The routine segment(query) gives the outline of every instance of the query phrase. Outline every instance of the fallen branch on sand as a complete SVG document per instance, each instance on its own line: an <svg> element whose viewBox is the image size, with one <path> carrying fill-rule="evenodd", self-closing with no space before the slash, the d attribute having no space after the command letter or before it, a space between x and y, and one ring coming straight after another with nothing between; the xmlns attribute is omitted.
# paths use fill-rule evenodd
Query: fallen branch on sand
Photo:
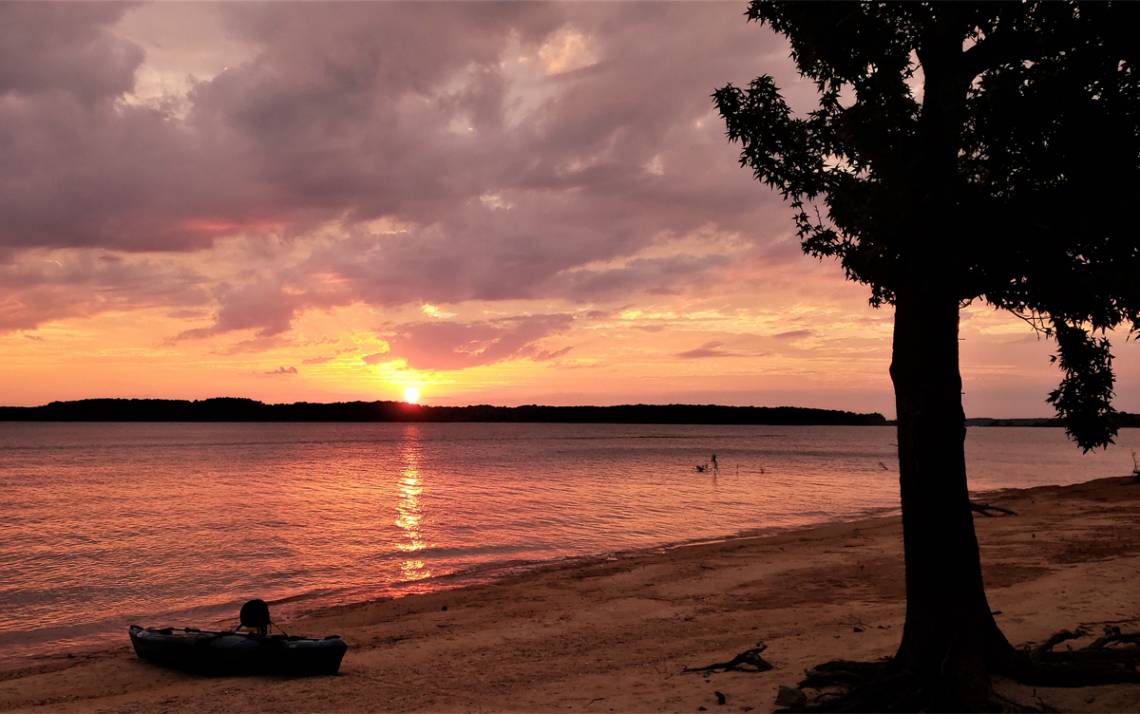
<svg viewBox="0 0 1140 714"><path fill-rule="evenodd" d="M1021 670L1011 674L1017 681L1032 685L1076 687L1125 682L1140 683L1140 633L1122 633L1119 627L1111 626L1105 627L1104 634L1084 648L1056 651L1055 647L1062 642L1088 636L1089 628L1082 626L1073 631L1065 630L1055 633L1039 646L1025 649L1029 659Z"/></svg>
<svg viewBox="0 0 1140 714"><path fill-rule="evenodd" d="M1089 631L1086 627L1082 625L1073 630L1062 630L1053 634L1043 642L1035 647L1027 648L1031 657L1040 658L1048 654L1052 653L1054 648L1059 644L1066 641L1078 639L1088 635Z"/></svg>
<svg viewBox="0 0 1140 714"><path fill-rule="evenodd" d="M1087 649L1100 649L1108 646L1112 644L1123 643L1127 643L1140 646L1140 633L1122 633L1119 627L1115 626L1109 626L1104 629L1105 634L1089 645Z"/></svg>
<svg viewBox="0 0 1140 714"><path fill-rule="evenodd" d="M767 649L767 645L760 641L756 647L745 651L738 654L729 661L710 664L702 667L684 667L682 671L687 673L723 671L761 672L773 669L773 665L762 658L761 653Z"/></svg>
<svg viewBox="0 0 1140 714"><path fill-rule="evenodd" d="M993 505L971 501L970 506L972 511L990 517L996 513L1002 515L1012 516L1017 515L1014 511Z"/></svg>

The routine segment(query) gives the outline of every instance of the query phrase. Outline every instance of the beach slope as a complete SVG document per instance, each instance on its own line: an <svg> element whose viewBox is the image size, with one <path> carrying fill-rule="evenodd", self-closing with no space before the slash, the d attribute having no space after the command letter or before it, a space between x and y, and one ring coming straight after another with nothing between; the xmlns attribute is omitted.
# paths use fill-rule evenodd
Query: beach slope
<svg viewBox="0 0 1140 714"><path fill-rule="evenodd" d="M103 653L54 659L0 675L0 710L105 711L618 711L771 711L779 685L795 685L805 668L831 658L872 659L891 655L901 633L904 599L899 518L886 516L762 537L748 537L540 570L493 584L317 612L286 626L294 634L342 634L351 646L339 676L307 679L203 679L166 671L134 659L124 631L123 647ZM1115 477L1078 485L986 494L985 501L1016 511L1017 516L976 517L990 602L1011 642L1041 641L1057 630L1088 624L1097 633L1107 624L1140 630L1140 486ZM1071 689L1031 688L998 681L999 691L1011 698L1064 711L1140 711L1140 684ZM727 660L763 641L774 670L758 673L684 674L683 668Z"/></svg>

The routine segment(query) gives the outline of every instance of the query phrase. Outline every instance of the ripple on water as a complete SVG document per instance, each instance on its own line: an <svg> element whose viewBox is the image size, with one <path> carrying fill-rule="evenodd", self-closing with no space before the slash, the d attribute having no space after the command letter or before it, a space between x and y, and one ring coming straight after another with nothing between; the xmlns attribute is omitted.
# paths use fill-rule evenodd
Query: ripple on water
<svg viewBox="0 0 1140 714"><path fill-rule="evenodd" d="M254 595L299 608L417 592L490 579L546 562L813 523L893 507L898 500L892 427L817 427L522 424L61 424L3 423L0 430L0 652L19 657L97 645L120 635L128 622L187 624L230 623L239 603ZM1074 482L1131 471L1130 449L1140 448L1136 430L1122 431L1119 447L1084 457L1056 429L970 429L967 444L973 489ZM693 471L715 452L721 467L719 475Z"/></svg>

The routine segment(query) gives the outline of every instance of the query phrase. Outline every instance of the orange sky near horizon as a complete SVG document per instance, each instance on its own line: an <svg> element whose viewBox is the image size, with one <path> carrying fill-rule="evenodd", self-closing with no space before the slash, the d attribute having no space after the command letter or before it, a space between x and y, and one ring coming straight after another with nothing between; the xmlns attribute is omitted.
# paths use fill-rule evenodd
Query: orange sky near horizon
<svg viewBox="0 0 1140 714"><path fill-rule="evenodd" d="M242 333L194 341L176 339L187 323L159 308L107 313L52 322L35 329L0 335L4 377L0 386L0 403L31 406L49 401L109 396L201 399L216 396L245 396L269 402L403 399L406 387L420 388L423 403L445 405L478 403L519 404L719 403L745 405L793 405L894 413L888 368L892 310L867 307L862 287L842 282L836 269L805 258L801 264L805 284L817 283L824 298L807 293L766 307L764 297L746 290L664 299L627 307L618 316L586 316L593 310L571 305L553 305L549 308L579 312L566 330L542 339L541 349L557 356L546 360L530 353L476 366L447 369L418 369L390 345L373 325L394 316L363 305L303 313L288 333L268 345ZM962 357L967 413L974 416L1049 416L1044 396L1059 377L1047 360L1052 348L1019 320L980 305L963 311ZM1137 409L1137 349L1134 341L1118 346L1119 407ZM518 315L509 305L420 306L442 323L469 317L483 321Z"/></svg>
<svg viewBox="0 0 1140 714"><path fill-rule="evenodd" d="M796 106L806 106L812 89L795 75L782 40L743 19L736 2L646 7L640 4L352 5L330 14L313 5L8 6L0 42L23 60L0 88L0 146L0 405L25 405L92 397L249 397L269 402L400 399L414 387L425 404L601 404L670 402L805 406L894 413L888 373L892 310L869 308L866 288L845 281L838 266L803 257L793 235L790 211L740 167L708 97L714 87L771 72ZM976 304L964 310L960 333L968 416L1048 416L1045 397L1061 376L1048 360L1053 347L1015 317ZM1140 348L1117 335L1118 408L1140 412ZM640 40L648 35L671 52L656 52Z"/></svg>

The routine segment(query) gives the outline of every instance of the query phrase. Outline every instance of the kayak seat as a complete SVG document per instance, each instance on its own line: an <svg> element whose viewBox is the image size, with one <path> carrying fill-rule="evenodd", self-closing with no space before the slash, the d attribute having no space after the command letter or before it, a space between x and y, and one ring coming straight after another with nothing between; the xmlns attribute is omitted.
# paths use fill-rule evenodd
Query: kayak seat
<svg viewBox="0 0 1140 714"><path fill-rule="evenodd" d="M243 604L240 610L240 622L241 626L256 630L260 635L265 636L271 623L268 605L262 599L254 599Z"/></svg>

